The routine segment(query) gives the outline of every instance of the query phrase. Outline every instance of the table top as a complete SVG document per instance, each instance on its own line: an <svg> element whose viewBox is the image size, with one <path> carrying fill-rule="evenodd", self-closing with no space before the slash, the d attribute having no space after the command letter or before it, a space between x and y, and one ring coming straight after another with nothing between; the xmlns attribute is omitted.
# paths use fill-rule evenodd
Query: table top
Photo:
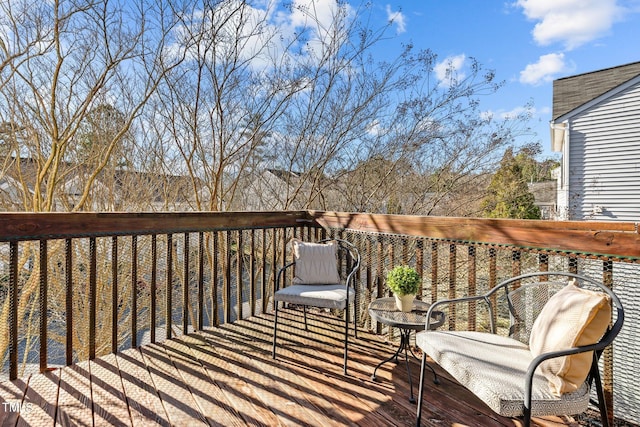
<svg viewBox="0 0 640 427"><path fill-rule="evenodd" d="M414 298L412 312L401 312L396 306L395 297L378 298L370 303L368 309L370 316L376 321L393 327L397 327L403 329L420 330L424 330L426 322L426 315L430 304ZM444 323L444 313L440 311L434 311L432 314L432 322L430 325L431 329L435 329Z"/></svg>

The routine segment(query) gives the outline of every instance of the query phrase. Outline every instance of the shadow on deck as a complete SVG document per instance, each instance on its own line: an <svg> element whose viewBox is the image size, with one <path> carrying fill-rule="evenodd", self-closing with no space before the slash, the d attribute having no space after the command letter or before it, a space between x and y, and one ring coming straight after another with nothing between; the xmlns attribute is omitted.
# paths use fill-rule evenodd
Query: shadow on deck
<svg viewBox="0 0 640 427"><path fill-rule="evenodd" d="M387 342L386 337L360 330L358 339L350 338L349 376L342 376L342 340L341 325L336 319L319 314L310 316L310 333L300 329L302 318L300 311L283 309L277 361L271 358L272 316L265 314L159 343L104 356L97 359L19 380L0 384L0 415L3 425L149 425L290 426L294 425L325 426L359 425L364 426L409 426L415 423L415 404L409 403L409 386L405 364L386 363L378 370L376 382L371 380L372 372L377 363L391 355L397 343ZM442 380L437 386L428 378L422 425L435 426L465 425L504 426L521 425L518 420L500 417L437 368ZM581 425L571 418L554 418L548 420L534 419L538 426ZM416 395L420 362L411 359L414 390Z"/></svg>

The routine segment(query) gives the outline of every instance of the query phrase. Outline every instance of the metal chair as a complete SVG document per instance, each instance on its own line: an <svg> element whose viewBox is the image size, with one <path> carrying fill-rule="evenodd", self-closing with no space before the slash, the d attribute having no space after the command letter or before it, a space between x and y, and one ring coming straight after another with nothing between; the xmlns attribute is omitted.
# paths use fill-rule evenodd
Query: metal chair
<svg viewBox="0 0 640 427"><path fill-rule="evenodd" d="M525 427L530 425L532 416L572 415L584 412L590 403L591 387L595 384L598 406L604 427L609 426L606 406L598 365L599 358L605 348L612 343L622 327L624 319L624 310L618 296L602 283L581 275L565 272L537 272L518 276L504 281L483 295L438 301L430 306L425 331L416 334L416 343L423 351L418 398L416 425L420 427L426 360L428 355L459 382L482 400L496 413L509 417L523 417ZM487 306L490 332L450 330L446 331L431 331L429 327L431 310L448 311L461 302L461 312L471 303ZM508 333L497 334L494 319L507 314L511 320Z"/></svg>
<svg viewBox="0 0 640 427"><path fill-rule="evenodd" d="M356 247L349 242L339 239L326 239L316 243L305 242L296 239L292 241L294 248L294 261L281 268L277 274L273 299L275 313L273 337L273 358L276 359L276 343L278 322L279 302L303 306L305 330L308 330L307 319L307 306L315 307L344 310L344 374L347 375L348 341L350 306L353 308L354 335L357 339L357 319L358 295L356 283L356 273L360 264L360 254ZM284 273L294 266L295 275L291 286L282 287Z"/></svg>

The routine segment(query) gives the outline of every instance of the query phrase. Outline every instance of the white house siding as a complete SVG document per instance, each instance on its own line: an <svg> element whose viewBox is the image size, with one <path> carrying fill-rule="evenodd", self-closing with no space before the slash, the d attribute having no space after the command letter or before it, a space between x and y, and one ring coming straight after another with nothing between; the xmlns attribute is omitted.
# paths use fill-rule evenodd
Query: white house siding
<svg viewBox="0 0 640 427"><path fill-rule="evenodd" d="M622 90L612 90L610 96L605 96L563 117L569 123L568 160L568 208L569 219L580 220L611 220L640 222L640 79L635 79L635 83ZM614 409L616 417L635 422L640 418L640 385L636 377L640 364L637 351L640 346L640 335L627 326L640 323L640 304L637 289L640 266L636 264L614 263L614 288L624 305L626 323L614 345ZM596 262L590 275L597 278L603 267Z"/></svg>
<svg viewBox="0 0 640 427"><path fill-rule="evenodd" d="M640 371L640 358L637 353L640 348L640 335L632 325L637 325L640 320L640 296L637 291L640 287L639 265L621 262L613 262L613 289L620 299L625 311L625 322L622 329L613 344L614 396L614 414L616 418L637 424L640 419L640 383L637 376ZM595 260L584 260L579 267L579 272L593 278L602 277L602 262ZM601 373L603 368L603 361L601 357ZM594 388L591 396L596 397Z"/></svg>
<svg viewBox="0 0 640 427"><path fill-rule="evenodd" d="M640 81L638 83L608 97L569 118L570 133L569 140L569 190L568 197L569 219L616 220L640 221Z"/></svg>

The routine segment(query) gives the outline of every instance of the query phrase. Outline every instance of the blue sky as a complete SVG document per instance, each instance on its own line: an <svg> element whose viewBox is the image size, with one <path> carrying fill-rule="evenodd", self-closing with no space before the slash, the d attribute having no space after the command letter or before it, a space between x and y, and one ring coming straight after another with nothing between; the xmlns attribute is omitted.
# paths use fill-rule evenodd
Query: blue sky
<svg viewBox="0 0 640 427"><path fill-rule="evenodd" d="M506 84L497 94L482 99L483 108L498 115L513 113L529 101L533 101L534 113L531 125L544 150L543 156L551 156L548 124L551 119L552 95L552 83L554 79L640 61L640 0L396 0L389 2L373 0L372 4L380 20L393 19L395 37L384 44L391 54L402 43L412 42L417 49L429 48L442 60L455 58L463 69L469 57L474 57L486 68L495 70L499 80L504 80Z"/></svg>

